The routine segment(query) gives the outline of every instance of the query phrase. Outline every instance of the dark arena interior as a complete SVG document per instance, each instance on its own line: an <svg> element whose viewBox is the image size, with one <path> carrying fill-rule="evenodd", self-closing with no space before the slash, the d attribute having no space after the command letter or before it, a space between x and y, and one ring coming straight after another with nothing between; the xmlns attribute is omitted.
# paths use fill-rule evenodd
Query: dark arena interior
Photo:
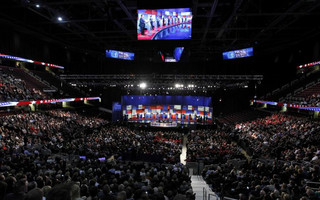
<svg viewBox="0 0 320 200"><path fill-rule="evenodd" d="M320 200L320 195L320 23L320 0L170 0L1 0L0 11L0 200L238 200Z"/></svg>

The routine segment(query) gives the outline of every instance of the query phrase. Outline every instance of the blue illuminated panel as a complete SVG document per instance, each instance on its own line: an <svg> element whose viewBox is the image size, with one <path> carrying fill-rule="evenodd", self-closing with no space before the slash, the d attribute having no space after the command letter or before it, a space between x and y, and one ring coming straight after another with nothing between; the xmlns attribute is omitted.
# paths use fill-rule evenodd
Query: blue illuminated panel
<svg viewBox="0 0 320 200"><path fill-rule="evenodd" d="M241 58L254 56L253 55L253 49L251 46L250 48L235 50L233 51L223 52L223 59L225 60Z"/></svg>
<svg viewBox="0 0 320 200"><path fill-rule="evenodd" d="M180 60L182 53L184 49L184 47L176 47L174 51L174 57L177 62Z"/></svg>
<svg viewBox="0 0 320 200"><path fill-rule="evenodd" d="M106 50L106 57L119 59L130 60L134 60L134 53L128 52L119 51L115 50Z"/></svg>

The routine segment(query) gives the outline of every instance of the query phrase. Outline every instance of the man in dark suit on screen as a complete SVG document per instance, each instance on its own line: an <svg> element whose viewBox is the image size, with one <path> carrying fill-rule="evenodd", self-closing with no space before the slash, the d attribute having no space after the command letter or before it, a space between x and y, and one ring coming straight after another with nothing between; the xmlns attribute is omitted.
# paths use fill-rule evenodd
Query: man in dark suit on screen
<svg viewBox="0 0 320 200"><path fill-rule="evenodd" d="M142 14L140 18L139 24L141 35L144 35L145 24L144 15Z"/></svg>

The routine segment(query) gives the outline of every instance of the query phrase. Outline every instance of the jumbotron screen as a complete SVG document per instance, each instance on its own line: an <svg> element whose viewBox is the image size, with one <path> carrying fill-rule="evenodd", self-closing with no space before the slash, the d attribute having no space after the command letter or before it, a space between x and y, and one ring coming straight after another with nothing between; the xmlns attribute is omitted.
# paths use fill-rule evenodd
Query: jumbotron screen
<svg viewBox="0 0 320 200"><path fill-rule="evenodd" d="M138 10L137 33L137 39L140 40L182 40L191 39L192 27L192 13L191 8L173 8L171 9L142 9Z"/></svg>

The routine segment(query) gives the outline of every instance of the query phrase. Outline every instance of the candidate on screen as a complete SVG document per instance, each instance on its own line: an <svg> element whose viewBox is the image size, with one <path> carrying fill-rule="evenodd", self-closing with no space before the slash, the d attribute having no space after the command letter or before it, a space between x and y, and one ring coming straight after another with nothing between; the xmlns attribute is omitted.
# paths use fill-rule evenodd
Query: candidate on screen
<svg viewBox="0 0 320 200"><path fill-rule="evenodd" d="M190 8L176 8L174 9L153 9L148 10L144 9L138 10L137 32L137 36L138 40L176 40L191 39L192 17L192 13Z"/></svg>

